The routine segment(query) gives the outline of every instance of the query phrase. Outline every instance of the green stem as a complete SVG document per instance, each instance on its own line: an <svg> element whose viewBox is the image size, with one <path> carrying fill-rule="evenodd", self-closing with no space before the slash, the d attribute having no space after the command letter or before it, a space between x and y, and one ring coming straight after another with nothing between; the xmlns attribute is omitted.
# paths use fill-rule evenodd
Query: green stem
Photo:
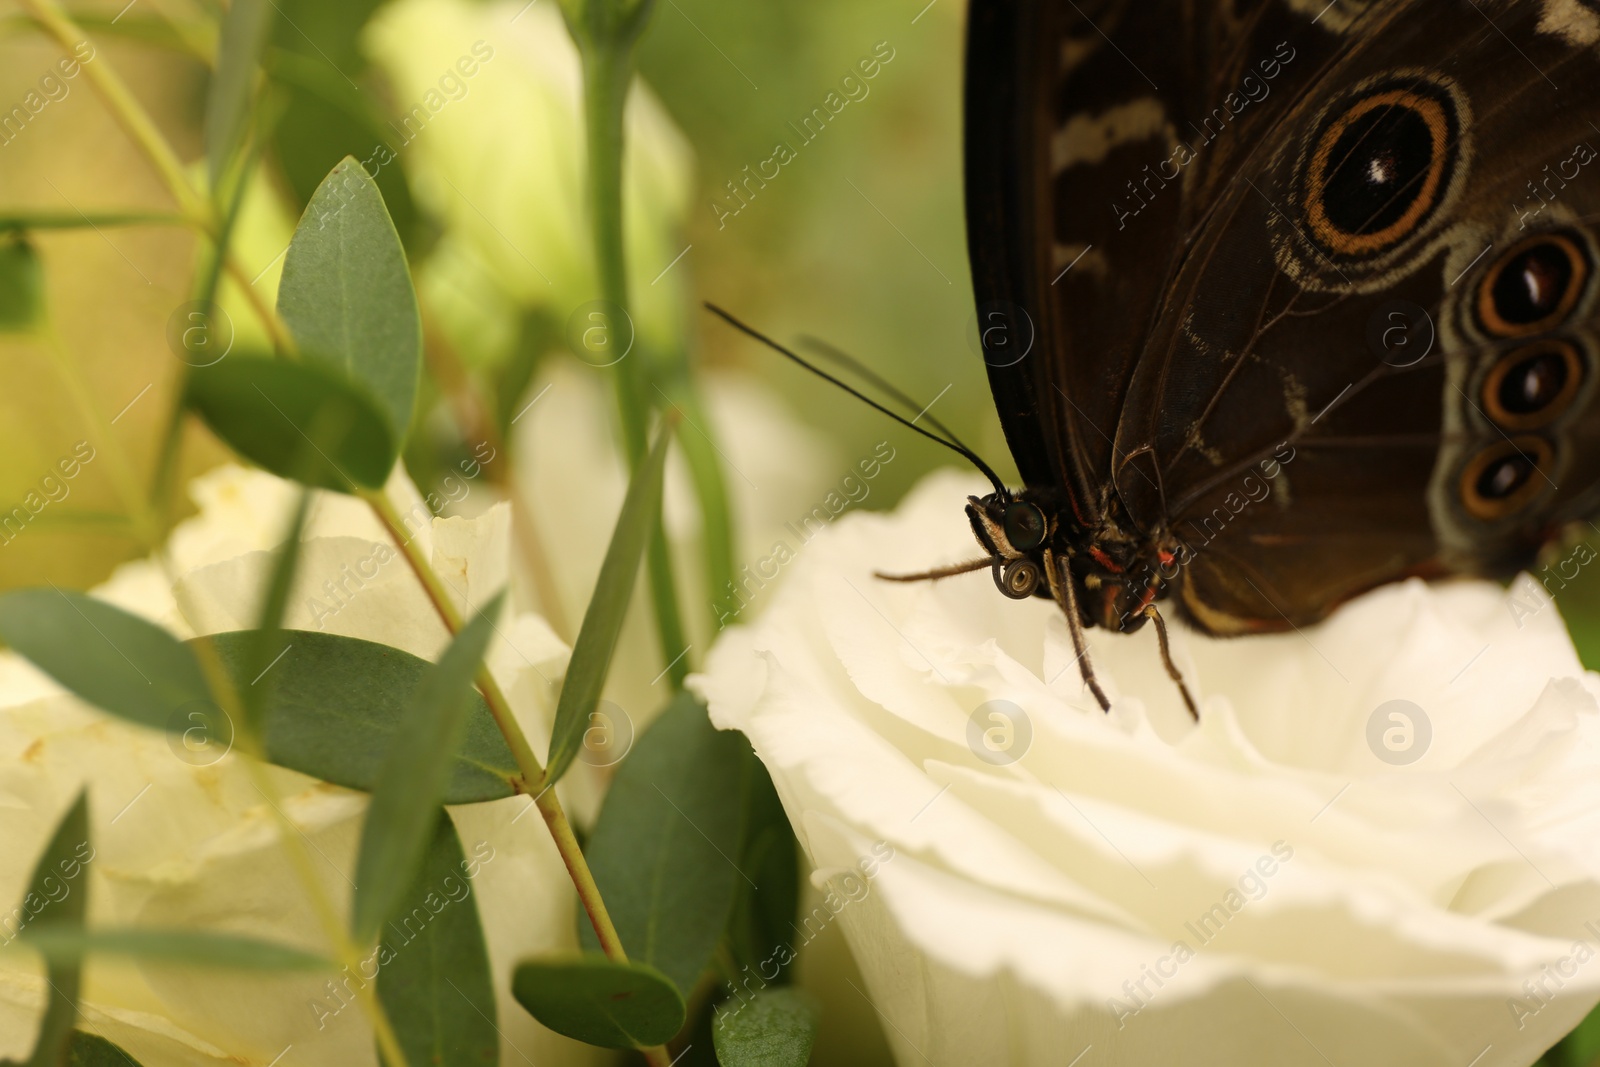
<svg viewBox="0 0 1600 1067"><path fill-rule="evenodd" d="M701 511L705 575L708 593L708 604L714 628L720 625L723 605L727 605L734 579L735 544L729 496L713 428L701 399L691 379L686 376L663 397L683 416L677 432L677 442L686 461Z"/></svg>
<svg viewBox="0 0 1600 1067"><path fill-rule="evenodd" d="M127 226L159 226L190 227L194 222L185 215L168 212L99 212L83 213L75 211L60 212L24 210L0 211L0 229L51 230L93 227L104 228Z"/></svg>
<svg viewBox="0 0 1600 1067"><path fill-rule="evenodd" d="M324 891L295 828L273 798L271 782L242 699L210 642L201 641L191 644L215 701L234 725L239 745L248 759L244 762L256 786L273 810L283 850L303 884L340 963L347 967L360 966L359 952L346 935L331 901ZM44 340L81 416L91 425L106 455L113 486L128 513L139 541L154 553L174 591L179 577L165 550L161 548L157 515L142 495L136 477L112 438L111 426L95 402L80 369L60 341L53 326L46 327ZM407 1062L383 1007L368 987L356 993L389 1067L407 1067ZM178 598L178 610L192 630L199 632Z"/></svg>
<svg viewBox="0 0 1600 1067"><path fill-rule="evenodd" d="M579 844L553 786L545 785L545 771L512 713L511 704L485 664L479 670L476 681L496 723L512 751L522 777L522 791L539 790L534 798L607 958L626 963L627 955ZM407 531L391 500L380 490L365 491L362 495L395 542L452 636L460 631L464 623L443 582L413 537ZM654 1066L663 1067L668 1063L663 1049L646 1049L644 1054Z"/></svg>
<svg viewBox="0 0 1600 1067"><path fill-rule="evenodd" d="M629 304L625 260L622 183L624 106L632 76L632 44L579 42L582 50L586 135L595 262L603 301L628 313ZM667 663L674 688L680 687L690 665L668 545L658 513L647 552L651 597L663 662ZM636 470L646 455L649 408L643 395L644 365L638 354L616 365L613 380L617 407L630 472Z"/></svg>
<svg viewBox="0 0 1600 1067"><path fill-rule="evenodd" d="M366 490L361 494L397 545L451 635L459 633L465 621L451 599L442 579L433 568L415 537L408 532L395 506L383 490ZM544 778L544 768L514 716L508 699L485 663L480 666L476 679L497 726L509 745L525 785L537 788Z"/></svg>
<svg viewBox="0 0 1600 1067"><path fill-rule="evenodd" d="M176 201L183 215L215 240L221 223L211 205L199 194L188 179L181 161L146 111L108 62L92 60L81 64L82 71L118 121L156 169ZM87 39L81 27L52 0L21 0L34 19L70 56L76 45ZM293 352L293 341L282 321L250 285L250 276L231 254L225 259L225 269L235 280L277 346Z"/></svg>

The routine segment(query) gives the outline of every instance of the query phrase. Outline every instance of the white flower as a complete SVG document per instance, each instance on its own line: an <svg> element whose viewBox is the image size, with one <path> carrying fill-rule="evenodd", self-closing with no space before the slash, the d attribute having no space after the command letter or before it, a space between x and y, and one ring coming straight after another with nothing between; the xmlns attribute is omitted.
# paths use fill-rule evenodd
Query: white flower
<svg viewBox="0 0 1600 1067"><path fill-rule="evenodd" d="M1190 726L1147 630L1131 637L1090 631L1091 655L1116 704L1106 716L1083 690L1060 613L1048 600L1006 601L985 574L904 586L875 581L873 569L914 569L973 557L974 547L960 508L974 480L946 473L929 478L893 515L848 518L804 548L766 615L723 636L696 685L719 726L746 731L769 770L827 895L801 923L800 941L836 921L843 927L901 1065L1163 1063L1203 1064L1526 1065L1575 1024L1600 996L1600 679L1583 671L1554 610L1529 615L1492 583L1397 584L1366 595L1305 632L1225 641L1176 631L1176 658L1203 699L1200 725Z"/></svg>
<svg viewBox="0 0 1600 1067"><path fill-rule="evenodd" d="M35 858L82 783L91 789L91 923L181 925L247 935L327 951L316 913L284 853L269 803L236 753L197 767L167 735L125 724L68 696L14 655L0 656L0 850L11 860L0 868L0 901L20 901ZM376 1066L372 1036L358 1005L329 994L326 974L283 977L150 966L92 958L87 971L83 1021L149 1066L269 1064L292 1045L289 1063L311 1067ZM299 490L269 474L228 466L206 475L192 486L201 514L175 529L169 548L178 580L175 590L153 561L126 564L95 594L181 634L236 629L252 625L259 592ZM490 854L472 885L486 930L507 1062L593 1063L594 1051L543 1030L509 996L509 974L518 958L575 945L572 888L540 818L518 818L530 802L520 797L450 809L468 856ZM413 575L362 502L325 492L314 503L285 626L357 636L435 658L448 636ZM389 488L440 571L466 602L480 603L506 582L509 514L501 504L475 519L434 519L408 483L398 477ZM325 892L343 914L349 906L365 796L274 768L275 800L300 830ZM554 693L568 651L537 616L511 612L488 658L536 751L547 743ZM43 1001L40 971L25 955L0 955L0 1055L25 1058Z"/></svg>

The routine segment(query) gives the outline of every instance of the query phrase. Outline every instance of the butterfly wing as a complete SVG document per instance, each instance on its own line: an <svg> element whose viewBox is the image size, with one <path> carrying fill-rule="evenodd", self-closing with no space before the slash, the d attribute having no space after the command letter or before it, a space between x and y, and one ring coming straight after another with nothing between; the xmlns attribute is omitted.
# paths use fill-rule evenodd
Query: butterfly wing
<svg viewBox="0 0 1600 1067"><path fill-rule="evenodd" d="M1589 120L1600 79L1600 11L1586 0L1466 3L1273 0L1167 5L1118 2L1025 4L974 0L969 31L967 133L969 242L990 384L1018 467L1029 487L1066 489L1085 527L1111 514L1137 537L1175 539L1185 548L1179 600L1191 621L1220 634L1302 625L1366 588L1410 574L1506 573L1526 564L1557 527L1600 506L1600 426L1595 397L1596 182L1585 184L1600 132Z"/></svg>
<svg viewBox="0 0 1600 1067"><path fill-rule="evenodd" d="M968 236L978 309L978 333L1000 419L1023 480L1034 489L1067 490L1080 517L1099 516L1108 505L1113 436L1135 366L1171 283L1233 160L1244 155L1276 106L1273 83L1292 67L1308 77L1335 53L1340 41L1314 24L1311 0L1152 4L1121 0L1037 3L973 0L969 11L965 143ZM1178 167L1175 146L1210 135L1206 167ZM1324 22L1347 24L1352 0L1338 0L1324 7ZM1246 102L1219 124L1208 102Z"/></svg>
<svg viewBox="0 0 1600 1067"><path fill-rule="evenodd" d="M1278 629L1315 620L1363 589L1410 574L1465 572L1502 575L1526 564L1560 524L1594 511L1600 470L1600 424L1595 407L1596 220L1600 215L1600 133L1589 120L1600 88L1600 13L1574 0L1451 5L1394 2L1328 30L1336 50L1305 84L1268 112L1255 144L1222 163L1197 152L1195 186L1217 190L1198 216L1125 387L1111 466L1118 497L1142 532L1168 531L1187 547L1179 598L1190 618L1215 633Z"/></svg>

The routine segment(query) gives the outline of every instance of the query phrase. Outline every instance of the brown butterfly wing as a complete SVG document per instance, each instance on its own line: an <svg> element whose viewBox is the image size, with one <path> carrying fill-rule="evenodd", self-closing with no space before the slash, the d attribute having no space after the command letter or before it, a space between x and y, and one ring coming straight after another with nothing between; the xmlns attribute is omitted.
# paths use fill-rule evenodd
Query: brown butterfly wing
<svg viewBox="0 0 1600 1067"><path fill-rule="evenodd" d="M973 0L969 13L965 149L969 247L978 304L978 325L997 408L1020 473L1029 487L1069 489L1083 516L1102 514L1110 487L1112 442L1130 379L1171 284L1234 160L1246 155L1279 102L1244 108L1220 125L1211 112L1230 93L1258 92L1288 71L1273 54L1292 54L1295 72L1307 80L1342 44L1311 22L1317 10L1281 0L1163 4L1102 0L1020 3L1015 0ZM1206 168L1190 168L1180 184L1148 176L1172 156L1174 141L1214 134ZM1331 23L1346 18L1339 0L1324 15Z"/></svg>
<svg viewBox="0 0 1600 1067"><path fill-rule="evenodd" d="M1024 480L1033 488L1067 487L1086 526L1108 515L1147 538L1176 537L1192 554L1179 579L1180 603L1192 621L1216 633L1279 629L1316 619L1356 592L1409 574L1504 573L1524 564L1561 523L1596 511L1600 474L1594 337L1596 184L1576 180L1600 138L1590 119L1600 80L1600 12L1587 0L1464 3L1292 0L1174 5L974 2L967 84L969 237L981 323L1008 345L985 349L996 403ZM1533 285L1560 314L1500 322L1494 305ZM1510 410L1520 394L1538 394L1532 411Z"/></svg>
<svg viewBox="0 0 1600 1067"><path fill-rule="evenodd" d="M1600 422L1595 413L1595 224L1600 215L1600 182L1573 180L1591 160L1590 179L1600 179L1593 102L1600 97L1600 16L1581 4L1550 2L1451 4L1447 19L1436 2L1391 4L1350 20L1335 60L1275 112L1257 147L1234 158L1143 340L1116 429L1116 487L1133 521L1144 531L1171 530L1194 554L1181 575L1181 602L1192 620L1215 633L1276 629L1316 620L1349 595L1408 574L1463 572L1503 575L1525 564L1561 523L1593 513L1600 476Z"/></svg>

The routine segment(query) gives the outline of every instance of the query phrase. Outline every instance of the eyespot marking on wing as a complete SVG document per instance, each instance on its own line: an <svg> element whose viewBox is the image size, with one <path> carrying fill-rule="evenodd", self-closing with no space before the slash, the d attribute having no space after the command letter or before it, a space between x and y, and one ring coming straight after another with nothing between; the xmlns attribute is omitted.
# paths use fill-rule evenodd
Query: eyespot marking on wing
<svg viewBox="0 0 1600 1067"><path fill-rule="evenodd" d="M1550 468L1553 458L1553 448L1544 439L1534 436L1522 436L1508 440L1503 439L1490 444L1475 455L1462 467L1459 483L1460 498L1468 513L1479 520L1490 522L1514 516L1551 486L1544 472Z"/></svg>
<svg viewBox="0 0 1600 1067"><path fill-rule="evenodd" d="M1438 212L1459 162L1460 120L1450 93L1420 79L1404 79L1392 83L1375 85L1330 108L1317 128L1301 180L1306 221L1312 238L1330 255L1361 259L1386 252L1420 231Z"/></svg>
<svg viewBox="0 0 1600 1067"><path fill-rule="evenodd" d="M1518 337L1548 332L1567 321L1592 282L1594 274L1585 242L1577 233L1559 230L1533 235L1511 246L1492 262L1478 283L1474 309L1478 326L1493 337Z"/></svg>
<svg viewBox="0 0 1600 1067"><path fill-rule="evenodd" d="M1583 361L1575 345L1568 340L1548 339L1519 347L1501 356L1489 370L1481 390L1480 402L1485 413L1500 428L1514 432L1541 428L1556 420L1568 409L1580 390L1585 375Z"/></svg>

